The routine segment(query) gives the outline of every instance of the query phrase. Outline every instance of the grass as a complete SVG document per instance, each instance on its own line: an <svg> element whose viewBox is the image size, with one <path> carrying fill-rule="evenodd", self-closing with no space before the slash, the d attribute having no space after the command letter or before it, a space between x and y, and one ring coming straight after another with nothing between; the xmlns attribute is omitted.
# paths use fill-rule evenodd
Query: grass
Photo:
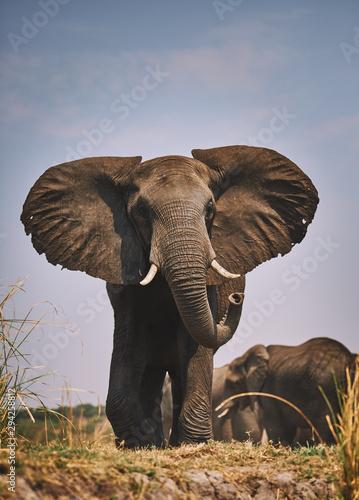
<svg viewBox="0 0 359 500"><path fill-rule="evenodd" d="M67 418L55 410L49 409L49 403L41 393L46 378L53 372L45 373L37 372L38 367L31 366L26 355L26 345L35 330L49 326L60 326L64 328L68 327L57 320L58 316L56 308L48 303L42 303L37 306L46 306L46 310L36 319L31 318L37 309L34 305L22 319L17 317L14 301L24 290L27 279L18 279L14 285L0 287L0 415L0 448L9 440L9 417L17 416L21 408L26 412L31 421L35 424L34 412L40 410L47 415L51 415L63 422ZM48 319L50 312L55 313L56 321Z"/></svg>
<svg viewBox="0 0 359 500"><path fill-rule="evenodd" d="M0 303L0 341L1 345L0 349L1 353L0 376L0 405L1 409L0 418L0 443L2 443L7 433L7 425L10 406L18 409L20 403L33 418L29 409L29 402L34 400L38 403L41 403L38 397L31 389L40 377L30 378L27 377L27 368L20 368L21 364L26 365L27 361L22 351L23 346L34 329L40 324L43 318L36 321L30 319L30 311L24 319L16 319L11 305L11 301L14 295L23 289L26 280L18 280L13 286L1 288L2 296Z"/></svg>
<svg viewBox="0 0 359 500"><path fill-rule="evenodd" d="M16 319L11 303L15 294L22 291L26 280L19 280L13 287L2 288L3 297L0 301L0 329L1 352L0 375L0 497L11 497L12 493L7 490L6 478L9 468L7 442L9 438L9 395L15 395L17 444L16 453L16 470L17 478L24 476L32 488L41 490L45 498L57 498L63 495L65 485L74 496L95 497L101 493L101 498L117 497L114 485L125 488L131 498L142 498L146 492L163 483L164 476L184 492L184 498L194 498L187 488L186 472L191 469L219 472L235 486L246 484L249 488L263 480L272 484L274 476L283 471L292 473L297 481L307 481L313 478L324 478L337 488L337 499L359 500L359 409L358 405L359 363L357 359L355 375L347 374L347 391L338 391L341 403L341 415L333 415L329 423L336 438L337 445L329 446L322 445L301 447L294 450L282 446L260 445L232 441L228 443L211 441L205 444L185 445L177 448L128 450L115 448L113 434L100 406L96 408L85 405L74 408L71 403L71 391L66 388L61 406L56 411L47 409L36 387L44 376L27 377L30 367L23 352L29 337L38 326L49 324L43 314L38 321L30 319L30 313L23 319ZM280 496L278 488L277 498L285 498L285 487Z"/></svg>
<svg viewBox="0 0 359 500"><path fill-rule="evenodd" d="M54 415L46 409L39 409L32 411L35 423L30 418L25 410L20 410L16 418L17 424L17 433L23 440L34 443L45 445L53 444L70 446L86 442L92 444L98 441L114 439L114 435L111 428L110 424L105 416L104 407L99 405L96 407L90 404L85 404L74 407L70 404L66 405L63 404ZM59 414L64 418L59 418Z"/></svg>
<svg viewBox="0 0 359 500"><path fill-rule="evenodd" d="M341 476L338 482L338 486L339 498L346 500L359 500L359 356L357 356L354 368L351 372L347 366L346 371L346 386L345 390L337 389L341 409L339 415L334 415L331 409L332 421L328 415L327 420L340 451L342 466Z"/></svg>
<svg viewBox="0 0 359 500"><path fill-rule="evenodd" d="M125 449L117 450L112 442L76 445L71 446L55 444L49 446L29 443L19 447L18 464L26 474L29 481L39 489L48 490L50 482L57 481L72 482L90 491L91 484L114 483L125 487L136 499L145 481L149 488L160 484L161 477L165 476L173 481L181 491L186 492L186 472L193 469L204 471L217 471L233 484L247 483L263 480L271 482L276 475L283 471L290 472L300 480L307 480L311 478L332 478L339 466L340 458L336 447L327 447L325 455L321 451L308 455L305 451L293 453L288 447L268 445L256 445L251 442L234 442L227 443L212 441L206 444L184 445L178 448L129 450ZM5 469L5 465L0 459L0 471Z"/></svg>

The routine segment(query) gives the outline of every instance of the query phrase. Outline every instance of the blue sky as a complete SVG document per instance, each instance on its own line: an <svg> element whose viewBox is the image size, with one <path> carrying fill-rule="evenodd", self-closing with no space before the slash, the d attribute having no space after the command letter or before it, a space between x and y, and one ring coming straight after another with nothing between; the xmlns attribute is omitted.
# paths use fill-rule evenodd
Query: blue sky
<svg viewBox="0 0 359 500"><path fill-rule="evenodd" d="M109 155L120 156L142 155L144 159L171 154L190 156L191 149L243 144L270 147L289 157L309 175L319 191L320 203L305 240L287 255L261 265L248 275L242 322L233 340L215 355L216 367L228 362L256 343L298 344L316 336L329 336L342 342L353 351L359 352L358 317L358 249L359 55L359 5L357 1L262 0L184 1L164 0L125 2L90 0L0 0L1 27L1 168L0 273L4 285L28 275L25 293L19 293L14 302L22 315L33 305L47 301L56 305L60 321L71 321L81 336L67 334L63 323L34 332L27 345L31 365L45 365L45 371L55 370L73 387L92 392L78 394L82 401L105 402L112 345L112 312L104 291L104 283L80 273L55 268L34 250L19 221L23 203L32 184L49 167L76 157ZM63 386L62 378L50 376L48 389ZM47 306L43 304L34 309L34 317Z"/></svg>

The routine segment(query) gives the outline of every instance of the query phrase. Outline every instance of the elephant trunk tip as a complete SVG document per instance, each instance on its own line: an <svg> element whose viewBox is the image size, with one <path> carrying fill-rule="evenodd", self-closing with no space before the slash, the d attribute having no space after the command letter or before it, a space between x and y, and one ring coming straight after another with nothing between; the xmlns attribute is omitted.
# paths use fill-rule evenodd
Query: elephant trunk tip
<svg viewBox="0 0 359 500"><path fill-rule="evenodd" d="M222 321L225 324L236 324L234 328L236 329L239 321L243 304L244 297L244 293L239 292L235 292L228 296L228 300L229 304L227 313L225 317Z"/></svg>
<svg viewBox="0 0 359 500"><path fill-rule="evenodd" d="M244 297L244 295L243 293L235 292L229 296L229 300L230 304L235 305L233 306L238 306L242 305Z"/></svg>

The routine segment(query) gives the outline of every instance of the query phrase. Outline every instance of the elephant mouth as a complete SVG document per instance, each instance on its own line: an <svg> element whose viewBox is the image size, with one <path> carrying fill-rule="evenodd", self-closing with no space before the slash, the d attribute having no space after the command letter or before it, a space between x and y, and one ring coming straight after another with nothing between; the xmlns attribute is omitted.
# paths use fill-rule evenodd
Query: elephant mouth
<svg viewBox="0 0 359 500"><path fill-rule="evenodd" d="M228 271L223 267L214 259L213 259L211 263L211 268L219 275L227 279L236 279L242 276L240 274L233 274ZM156 265L152 263L148 272L146 276L140 283L141 285L145 286L149 284L154 278L157 273L158 269ZM236 298L232 298L235 302L240 299ZM240 294L235 294L238 295Z"/></svg>

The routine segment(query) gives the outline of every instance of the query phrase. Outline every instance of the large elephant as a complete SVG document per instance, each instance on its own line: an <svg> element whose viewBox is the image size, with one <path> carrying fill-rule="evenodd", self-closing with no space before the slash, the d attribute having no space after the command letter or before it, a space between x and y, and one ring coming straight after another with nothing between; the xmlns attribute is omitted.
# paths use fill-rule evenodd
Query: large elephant
<svg viewBox="0 0 359 500"><path fill-rule="evenodd" d="M302 411L315 427L324 442L331 443L334 439L326 420L326 415L331 414L329 407L321 391L326 395L335 414L339 413L339 405L334 379L342 389L345 384L345 367L353 366L356 355L351 353L344 345L332 339L322 337L312 339L298 346L271 345L266 348L262 345L256 345L248 350L244 355L232 361L227 370L224 394L227 398L237 394L252 392L261 392L278 396L293 404ZM257 403L262 408L260 427L264 426L269 440L289 445L305 444L311 434L311 428L307 421L292 407L276 399L265 396L246 396L234 399L223 406L218 412L225 412L221 419L228 420L238 409L242 410Z"/></svg>
<svg viewBox="0 0 359 500"><path fill-rule="evenodd" d="M241 313L245 273L272 257L289 252L294 244L302 240L314 215L318 201L317 192L309 178L291 161L272 150L243 145L192 151L193 157L168 156L141 162L141 157L103 157L82 159L49 168L37 181L27 197L21 218L36 250L45 254L49 262L73 270L80 270L105 280L115 319L114 342L106 411L119 442L127 446L163 445L160 407L161 388L167 370L172 378L177 410L171 436L171 444L204 441L211 437L211 398L213 351L228 341L236 330Z"/></svg>

